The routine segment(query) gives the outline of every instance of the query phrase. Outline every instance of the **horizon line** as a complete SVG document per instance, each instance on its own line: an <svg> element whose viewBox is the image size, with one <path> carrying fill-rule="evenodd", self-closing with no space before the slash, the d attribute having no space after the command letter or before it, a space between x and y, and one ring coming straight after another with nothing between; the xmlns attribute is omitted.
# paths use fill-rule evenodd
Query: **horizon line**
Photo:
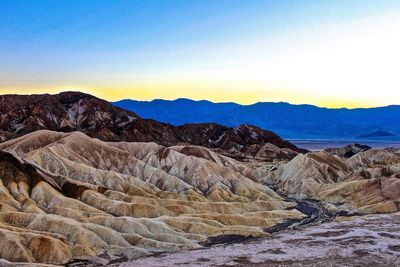
<svg viewBox="0 0 400 267"><path fill-rule="evenodd" d="M206 99L195 99L184 97L180 97L172 99L155 98L148 100L143 100L131 98L124 98L119 100L113 101L108 102L114 103L122 101L129 101L144 102L163 101L173 102L179 100L187 100L195 102L208 102L214 104L235 104L241 106L250 106L258 104L286 104L294 106L310 106L325 109L337 110L342 109L352 110L359 109L366 109L383 108L395 106L400 106L400 104L395 104L381 105L373 106L365 107L367 106L359 107L344 107L346 106L338 107L334 107L322 106L314 104L308 103L292 103L284 100L280 101L259 101L247 104L243 104L233 101L214 101Z"/></svg>
<svg viewBox="0 0 400 267"><path fill-rule="evenodd" d="M110 103L114 103L127 100L141 102L166 101L171 102L179 100L187 100L195 102L200 102L205 101L214 104L235 104L241 106L250 106L258 104L286 104L294 106L310 106L323 109L337 110L344 109L348 110L367 109L383 108L395 106L400 106L400 104L392 104L384 105L368 106L346 107L347 106L333 107L325 106L309 103L295 103L283 100L277 101L258 101L246 104L233 101L215 101L207 99L196 99L187 97L167 98L153 98L147 99L125 98L114 100L107 99L107 97L99 96L102 94L97 94L91 90L74 90L63 89L59 90L55 90L54 92L40 93L27 93L23 94L19 93L10 93L0 94L0 96L7 95L57 95L62 93L71 92L86 94L105 100Z"/></svg>

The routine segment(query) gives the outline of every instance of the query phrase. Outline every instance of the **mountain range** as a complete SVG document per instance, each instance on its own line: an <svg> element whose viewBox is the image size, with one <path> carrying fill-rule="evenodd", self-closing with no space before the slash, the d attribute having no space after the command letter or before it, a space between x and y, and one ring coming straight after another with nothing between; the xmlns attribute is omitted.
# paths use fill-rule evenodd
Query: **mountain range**
<svg viewBox="0 0 400 267"><path fill-rule="evenodd" d="M178 126L139 117L136 113L117 107L106 101L87 94L76 92L65 92L55 95L44 94L40 95L6 95L0 96L0 141L5 141L38 130L48 130L66 132L79 131L104 141L153 142L166 146L188 144L207 147L217 150L221 153L236 158L247 158L265 160L272 160L276 158L283 158L288 159L292 158L299 152L305 151L284 140L274 133L257 127L245 124L229 127L213 123L190 123Z"/></svg>
<svg viewBox="0 0 400 267"><path fill-rule="evenodd" d="M400 212L400 148L376 149L360 144L314 152L300 149L271 132L246 123L232 127L211 123L193 123L177 126L142 118L134 112L117 107L106 101L81 92L66 92L55 95L0 95L0 266L106 266L170 252L200 248L226 243L239 242L254 238L276 238L279 231L332 221L335 217ZM360 243L359 236L348 236L346 231L343 244L355 251ZM400 256L400 252L393 252L395 256Z"/></svg>
<svg viewBox="0 0 400 267"><path fill-rule="evenodd" d="M296 105L285 103L260 102L250 105L242 105L234 103L215 103L208 101L196 101L188 99L164 100L159 99L151 101L121 100L113 104L128 110L133 110L144 118L149 118L175 125L181 125L189 122L194 123L216 123L232 127L241 124L249 124L275 132L284 138L295 139L376 139L382 138L387 140L400 139L400 106L390 106L374 108L361 108L351 109L343 108L337 109L323 108L311 105Z"/></svg>

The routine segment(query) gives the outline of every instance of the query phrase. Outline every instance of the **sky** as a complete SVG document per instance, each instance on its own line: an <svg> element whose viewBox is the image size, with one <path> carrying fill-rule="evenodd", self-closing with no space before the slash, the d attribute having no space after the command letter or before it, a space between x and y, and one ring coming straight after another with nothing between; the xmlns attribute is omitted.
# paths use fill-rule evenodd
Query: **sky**
<svg viewBox="0 0 400 267"><path fill-rule="evenodd" d="M42 0L29 1L21 0L0 0L0 94L54 93L69 90L86 92L111 101L129 98L141 100L186 98L246 104L258 102L281 101L299 104L305 103L328 107L367 107L400 104L400 1L368 0L359 1L347 0L322 0L318 1L296 0L273 1L265 0L144 0L140 1Z"/></svg>

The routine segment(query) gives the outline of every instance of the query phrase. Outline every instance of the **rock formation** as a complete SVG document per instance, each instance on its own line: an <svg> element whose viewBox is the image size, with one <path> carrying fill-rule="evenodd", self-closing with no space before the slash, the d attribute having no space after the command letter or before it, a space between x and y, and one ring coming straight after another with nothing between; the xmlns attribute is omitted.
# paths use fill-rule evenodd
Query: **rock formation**
<svg viewBox="0 0 400 267"><path fill-rule="evenodd" d="M250 236L255 237L267 235L263 230L289 218L295 219L302 218L303 213L291 208L296 204L286 201L266 186L257 183L251 169L244 164L206 149L193 146L183 146L167 147L152 143L105 142L91 138L80 132L64 133L40 130L0 144L0 211L0 256L4 263L19 262L62 264L76 260L92 260L99 263L107 262L116 255L126 259L132 259L157 252L167 252L198 247L209 238L225 235Z"/></svg>
<svg viewBox="0 0 400 267"><path fill-rule="evenodd" d="M272 132L248 125L243 125L233 128L212 123L196 124L185 124L181 126L175 126L151 120L144 120L134 113L114 106L108 102L80 92L65 92L57 95L6 95L0 96L0 141L9 140L37 130L44 129L63 132L80 131L90 136L105 141L154 142L166 146L185 144L197 145L215 149L226 155L240 159L252 159L256 158L260 160L291 159L300 152L307 152L285 141Z"/></svg>
<svg viewBox="0 0 400 267"><path fill-rule="evenodd" d="M351 144L340 148L329 148L325 150L327 152L333 155L336 155L340 157L349 158L358 153L364 151L371 149L369 146L360 144Z"/></svg>
<svg viewBox="0 0 400 267"><path fill-rule="evenodd" d="M88 136L80 132L63 133L45 130L40 130L0 144L0 264L25 263L61 265L75 261L90 261L99 264L120 260L133 259L160 252L168 252L199 247L203 244L231 238L259 237L268 235L267 230L288 220L300 220L305 215L295 208L296 204L293 199L315 199L321 201L326 209L333 212L346 211L353 213L382 213L398 211L400 207L400 151L395 149L372 149L358 153L349 158L332 155L325 151L297 155L293 160L279 164L275 169L258 170L272 163L254 164L235 160L204 147L189 145L183 145L166 147L152 142L105 142ZM273 185L279 193L293 197L289 202L265 185Z"/></svg>
<svg viewBox="0 0 400 267"><path fill-rule="evenodd" d="M103 100L81 93L66 92L58 95L0 96L0 147L0 265L10 265L15 263L64 265L73 262L105 264L118 260L129 260L157 253L196 248L220 242L265 236L294 222L299 226L304 223L326 221L339 214L386 213L400 211L400 149L374 149L360 145L352 145L342 148L308 153L283 140L275 134L250 125L227 127L212 123L175 126L141 118L134 113L115 107Z"/></svg>
<svg viewBox="0 0 400 267"><path fill-rule="evenodd" d="M400 211L400 149L370 149L358 153L347 159L337 156L335 150L333 156L327 152L315 152L304 155L300 154L288 163L281 165L274 170L269 172L264 179L270 184L274 185L281 194L285 194L293 197L299 199L311 198L331 203L339 206L345 210L350 210L357 213L383 213Z"/></svg>

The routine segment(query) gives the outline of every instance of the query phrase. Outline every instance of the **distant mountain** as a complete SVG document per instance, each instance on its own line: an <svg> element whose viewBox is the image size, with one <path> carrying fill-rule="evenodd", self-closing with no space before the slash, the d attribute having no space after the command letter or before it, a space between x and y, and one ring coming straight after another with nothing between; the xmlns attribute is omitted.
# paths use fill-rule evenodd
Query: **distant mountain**
<svg viewBox="0 0 400 267"><path fill-rule="evenodd" d="M376 108L338 109L321 108L313 105L295 105L284 103L261 102L251 105L241 105L234 103L214 103L207 101L195 101L187 99L178 99L173 101L163 100L144 101L124 100L113 103L117 106L134 111L141 116L176 125L180 125L188 122L199 123L211 122L229 126L233 126L241 124L249 124L272 130L285 138L299 139L308 138L355 138L360 135L377 131L389 132L400 136L400 106L396 105Z"/></svg>
<svg viewBox="0 0 400 267"><path fill-rule="evenodd" d="M291 159L299 152L305 152L289 142L285 141L273 132L249 125L239 125L234 128L213 123L190 123L178 126L147 119L143 119L135 113L115 106L108 102L90 95L78 92L65 92L55 95L44 94L40 95L0 95L0 142L8 140L39 130L47 130L65 132L80 131L92 137L105 141L152 142L167 146L186 144L208 147L216 150L225 155L239 159L258 159L262 160Z"/></svg>
<svg viewBox="0 0 400 267"><path fill-rule="evenodd" d="M358 135L357 138L378 138L391 137L396 135L394 134L389 132L383 131L374 131L369 133Z"/></svg>

